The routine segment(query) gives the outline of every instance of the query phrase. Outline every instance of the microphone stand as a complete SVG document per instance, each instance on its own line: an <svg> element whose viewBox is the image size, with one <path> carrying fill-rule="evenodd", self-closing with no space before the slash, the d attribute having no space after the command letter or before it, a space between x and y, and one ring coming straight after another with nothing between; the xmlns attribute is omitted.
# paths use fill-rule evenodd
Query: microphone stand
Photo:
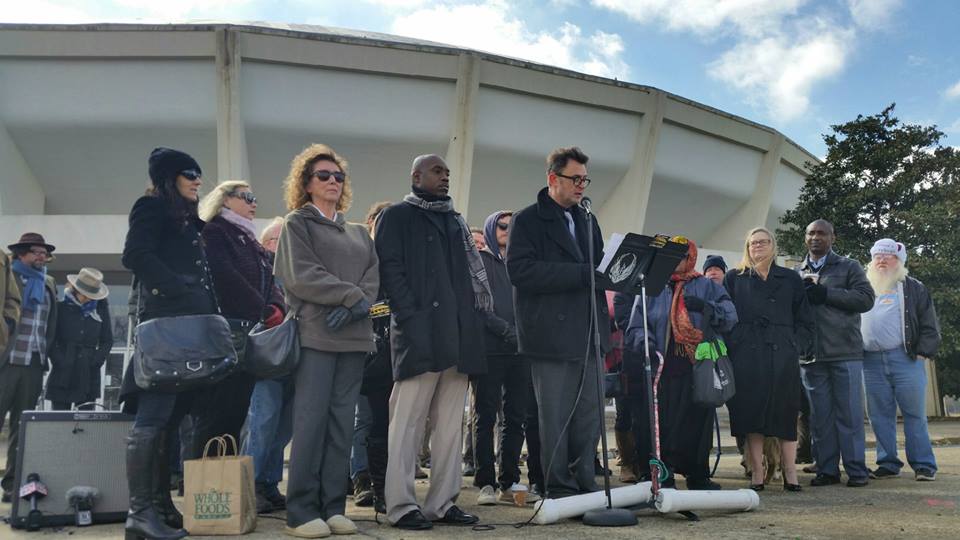
<svg viewBox="0 0 960 540"><path fill-rule="evenodd" d="M598 408L602 453L602 464L604 480L604 487L607 503L606 508L587 511L583 516L582 520L585 525L608 527L630 526L638 524L638 520L632 511L622 508L613 508L608 461L608 447L606 437L605 406L605 395L603 381L603 364L600 345L600 328L597 311L596 278L594 256L593 225L593 216L588 198L580 204L584 208L587 227L588 247L587 259L590 266L590 307L591 311L590 322L592 328L591 337L594 357L597 365L596 374L596 381L598 400Z"/></svg>

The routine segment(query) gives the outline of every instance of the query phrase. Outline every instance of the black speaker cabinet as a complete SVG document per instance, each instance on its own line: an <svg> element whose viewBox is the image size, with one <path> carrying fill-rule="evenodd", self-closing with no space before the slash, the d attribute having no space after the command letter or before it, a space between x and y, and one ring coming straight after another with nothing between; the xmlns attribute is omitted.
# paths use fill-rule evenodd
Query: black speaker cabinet
<svg viewBox="0 0 960 540"><path fill-rule="evenodd" d="M42 527L74 525L75 514L65 498L66 491L75 486L90 486L99 490L99 497L95 502L92 514L93 524L125 521L128 508L128 489L126 479L125 458L126 438L133 421L132 417L118 412L96 411L24 411L21 418L17 455L16 482L10 522L13 528L25 528L31 502L19 498L18 492L30 473L37 473L41 482L47 487L48 494L38 501L38 508L42 513Z"/></svg>

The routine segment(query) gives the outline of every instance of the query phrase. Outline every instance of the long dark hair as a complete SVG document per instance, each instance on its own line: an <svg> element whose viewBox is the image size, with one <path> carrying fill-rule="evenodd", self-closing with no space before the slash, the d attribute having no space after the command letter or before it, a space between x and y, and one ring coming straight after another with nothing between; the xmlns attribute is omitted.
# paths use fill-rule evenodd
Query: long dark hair
<svg viewBox="0 0 960 540"><path fill-rule="evenodd" d="M181 230L186 227L187 223L193 218L199 219L198 214L198 200L191 201L182 196L176 186L177 176L172 177L174 178L163 179L160 183L147 189L146 194L150 196L157 197L165 202L168 210L168 216L175 221Z"/></svg>

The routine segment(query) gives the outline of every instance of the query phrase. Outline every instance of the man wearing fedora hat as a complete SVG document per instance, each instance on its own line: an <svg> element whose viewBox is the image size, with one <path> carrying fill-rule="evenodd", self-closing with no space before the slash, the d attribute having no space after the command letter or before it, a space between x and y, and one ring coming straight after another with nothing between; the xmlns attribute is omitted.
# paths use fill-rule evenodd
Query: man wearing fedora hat
<svg viewBox="0 0 960 540"><path fill-rule="evenodd" d="M21 299L20 316L11 330L9 342L0 359L0 423L8 411L10 415L10 431L5 474L0 482L3 492L3 502L9 502L13 488L20 416L23 410L33 410L42 390L43 374L47 362L48 336L55 335L57 315L56 284L53 278L46 273L46 264L55 247L47 243L39 233L24 233L18 242L8 246L14 257L12 268L14 275L13 281L20 291Z"/></svg>
<svg viewBox="0 0 960 540"><path fill-rule="evenodd" d="M100 396L100 370L109 355L113 340L109 309L106 299L109 293L100 271L93 268L82 268L78 274L67 275L68 284L58 307L56 333L48 349L51 371L47 379L45 398L53 403L54 410L69 410L72 403L82 409L93 408L88 405L80 405L96 401Z"/></svg>

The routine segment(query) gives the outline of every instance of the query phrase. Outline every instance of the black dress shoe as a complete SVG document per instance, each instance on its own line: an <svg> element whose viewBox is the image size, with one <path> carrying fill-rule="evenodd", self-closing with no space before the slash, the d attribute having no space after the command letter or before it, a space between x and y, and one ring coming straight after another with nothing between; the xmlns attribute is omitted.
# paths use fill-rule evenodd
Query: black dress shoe
<svg viewBox="0 0 960 540"><path fill-rule="evenodd" d="M722 490L722 486L708 478L687 478L686 483L688 490Z"/></svg>
<svg viewBox="0 0 960 540"><path fill-rule="evenodd" d="M5 503L10 503L11 501L11 492L4 490L2 493L2 500L0 500L0 502Z"/></svg>
<svg viewBox="0 0 960 540"><path fill-rule="evenodd" d="M868 485L868 478L864 477L856 477L852 478L849 478L847 482L847 487L864 487Z"/></svg>
<svg viewBox="0 0 960 540"><path fill-rule="evenodd" d="M838 477L826 474L818 474L815 478L811 480L810 485L815 487L832 485L840 483L841 479Z"/></svg>
<svg viewBox="0 0 960 540"><path fill-rule="evenodd" d="M419 509L415 509L402 516L393 526L400 529L409 530L428 530L433 528L433 523L426 519L425 517Z"/></svg>
<svg viewBox="0 0 960 540"><path fill-rule="evenodd" d="M754 491L757 492L764 491L765 487L763 483L759 483L761 484L750 484L749 488Z"/></svg>
<svg viewBox="0 0 960 540"><path fill-rule="evenodd" d="M456 525L471 525L479 522L479 518L480 517L463 512L460 508L453 504L446 512L442 519L436 520L437 523L451 524Z"/></svg>
<svg viewBox="0 0 960 540"><path fill-rule="evenodd" d="M794 484L788 483L784 478L783 485L784 491L797 492L802 491L802 486L799 484Z"/></svg>

